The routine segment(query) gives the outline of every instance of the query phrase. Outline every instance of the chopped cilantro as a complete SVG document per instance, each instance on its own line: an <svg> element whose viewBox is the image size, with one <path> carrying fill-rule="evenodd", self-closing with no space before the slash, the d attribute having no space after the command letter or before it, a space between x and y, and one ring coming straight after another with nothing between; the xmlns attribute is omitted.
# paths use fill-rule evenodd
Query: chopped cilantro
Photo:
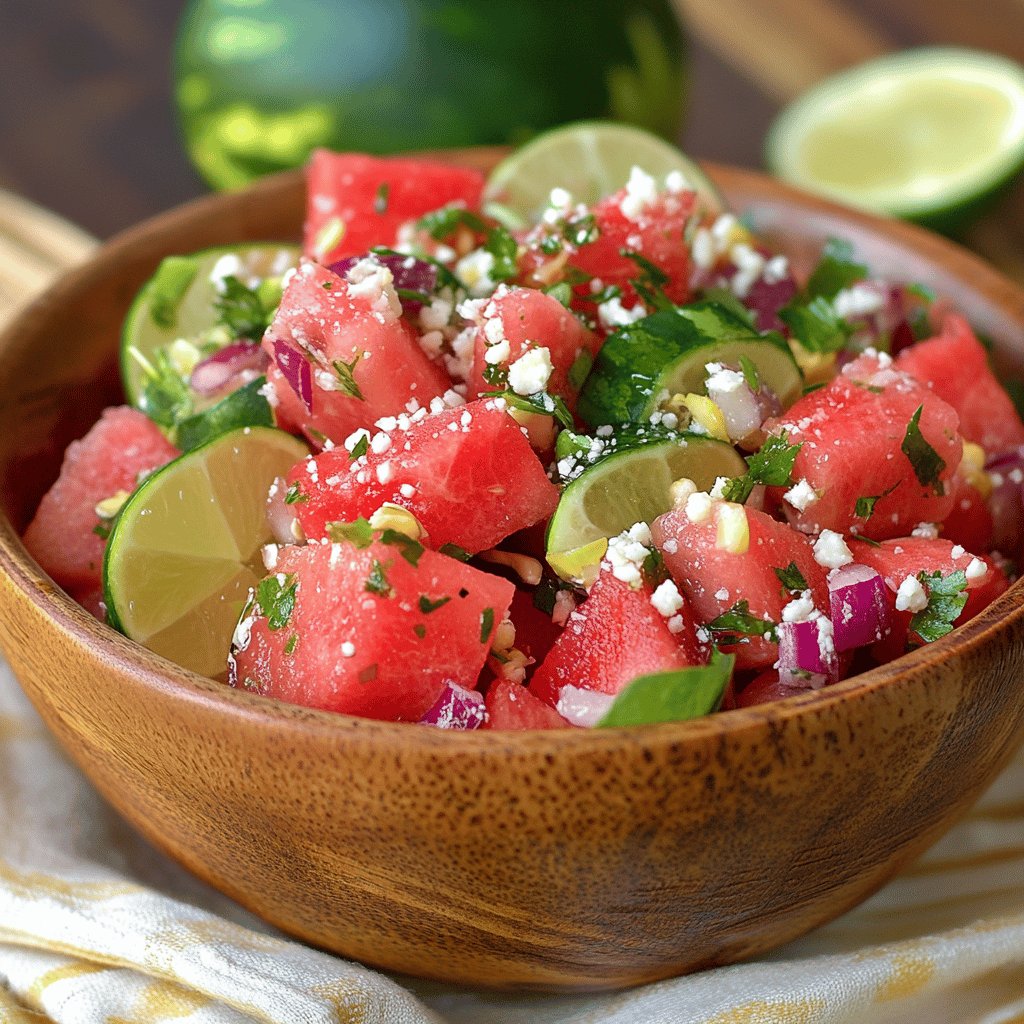
<svg viewBox="0 0 1024 1024"><path fill-rule="evenodd" d="M254 340L260 340L273 319L275 308L266 306L259 291L248 287L236 277L229 275L222 279L223 290L215 300L217 323L228 328L234 338L248 338Z"/></svg>
<svg viewBox="0 0 1024 1024"><path fill-rule="evenodd" d="M284 648L284 654L287 656L291 656L296 649L299 638L297 633L292 633L289 638Z"/></svg>
<svg viewBox="0 0 1024 1024"><path fill-rule="evenodd" d="M848 240L833 239L827 240L818 264L808 280L805 291L808 297L823 297L830 300L842 289L866 278L870 269L865 265L857 262L853 257L853 246Z"/></svg>
<svg viewBox="0 0 1024 1024"><path fill-rule="evenodd" d="M354 461L367 453L369 442L369 434L363 433L353 447L350 453L350 461Z"/></svg>
<svg viewBox="0 0 1024 1024"><path fill-rule="evenodd" d="M384 529L381 535L380 539L383 543L397 546L401 555L413 568L417 567L424 550L424 546L414 539L399 531L391 529Z"/></svg>
<svg viewBox="0 0 1024 1024"><path fill-rule="evenodd" d="M426 626L422 624L417 624L413 626L413 631L417 638L421 639L425 638L427 631Z"/></svg>
<svg viewBox="0 0 1024 1024"><path fill-rule="evenodd" d="M298 581L295 574L284 575L283 583L277 574L259 581L256 592L256 598L260 611L267 619L269 629L275 631L285 628L289 622L295 606Z"/></svg>
<svg viewBox="0 0 1024 1024"><path fill-rule="evenodd" d="M360 671L357 676L357 681L363 684L372 682L377 678L378 672L378 663L372 663Z"/></svg>
<svg viewBox="0 0 1024 1024"><path fill-rule="evenodd" d="M727 484L723 492L723 498L727 501L745 503L755 485L782 486L790 484L795 460L802 444L792 445L788 443L788 432L784 431L780 434L769 436L760 450L746 458L748 472L745 476L733 478Z"/></svg>
<svg viewBox="0 0 1024 1024"><path fill-rule="evenodd" d="M549 616L553 615L558 592L563 589L557 580L550 578L545 578L536 588L533 595L533 606Z"/></svg>
<svg viewBox="0 0 1024 1024"><path fill-rule="evenodd" d="M490 607L483 608L480 618L480 642L484 644L489 642L494 626L495 614L494 609Z"/></svg>
<svg viewBox="0 0 1024 1024"><path fill-rule="evenodd" d="M493 364L487 364L483 371L483 378L486 383L496 387L501 386L506 384L508 379L508 369L504 366Z"/></svg>
<svg viewBox="0 0 1024 1024"><path fill-rule="evenodd" d="M92 529L92 533L104 540L109 538L111 531L111 526L101 523L97 523Z"/></svg>
<svg viewBox="0 0 1024 1024"><path fill-rule="evenodd" d="M608 285L598 292L591 295L590 300L595 304L599 305L609 301L614 298L621 298L622 292L618 286L612 285Z"/></svg>
<svg viewBox="0 0 1024 1024"><path fill-rule="evenodd" d="M326 532L331 541L338 543L345 542L353 544L357 549L367 548L373 539L373 531L368 521L364 517L359 517L353 522L329 522L326 526Z"/></svg>
<svg viewBox="0 0 1024 1024"><path fill-rule="evenodd" d="M434 600L425 595L420 595L418 601L418 607L423 614L429 614L435 611L451 601L451 596L444 596L438 599Z"/></svg>
<svg viewBox="0 0 1024 1024"><path fill-rule="evenodd" d="M745 355L740 355L739 362L745 382L752 392L757 393L761 386L760 377L757 367L749 357Z"/></svg>
<svg viewBox="0 0 1024 1024"><path fill-rule="evenodd" d="M821 295L807 302L795 300L779 311L778 316L789 328L794 338L808 351L826 354L841 351L846 345L852 333L852 328L848 322L837 314L832 303Z"/></svg>
<svg viewBox="0 0 1024 1024"><path fill-rule="evenodd" d="M194 402L192 390L171 363L168 353L164 348L157 348L148 358L133 346L128 349L129 354L137 362L143 372L143 386L139 401L139 408L160 426L170 428L193 414Z"/></svg>
<svg viewBox="0 0 1024 1024"><path fill-rule="evenodd" d="M513 236L503 226L497 225L489 230L483 248L494 257L494 263L489 272L491 279L498 282L511 280L518 276L518 244Z"/></svg>
<svg viewBox="0 0 1024 1024"><path fill-rule="evenodd" d="M390 185L385 181L380 184L377 188L373 204L375 213L383 216L388 210Z"/></svg>
<svg viewBox="0 0 1024 1024"><path fill-rule="evenodd" d="M402 302L415 302L424 305L429 305L432 300L432 296L426 292L413 289L401 288L396 288L396 293Z"/></svg>
<svg viewBox="0 0 1024 1024"><path fill-rule="evenodd" d="M361 401L366 400L354 378L354 370L366 353L360 350L356 352L352 360L348 362L341 360L332 360L332 366L340 386L340 390L348 396Z"/></svg>
<svg viewBox="0 0 1024 1024"><path fill-rule="evenodd" d="M745 637L761 637L768 633L771 642L777 642L777 625L770 620L760 618L750 613L748 600L741 600L707 624L706 628L713 633L724 638ZM743 642L729 639L725 642Z"/></svg>
<svg viewBox="0 0 1024 1024"><path fill-rule="evenodd" d="M917 408L908 424L904 438L901 444L901 450L910 462L916 477L921 485L932 487L935 493L940 496L944 494L944 486L939 476L946 467L946 463L924 437L920 429L920 420L923 409L923 404Z"/></svg>
<svg viewBox="0 0 1024 1024"><path fill-rule="evenodd" d="M899 481L881 494L873 496L862 496L857 499L855 505L855 516L866 521L873 515L876 503L882 498L892 493L899 485Z"/></svg>
<svg viewBox="0 0 1024 1024"><path fill-rule="evenodd" d="M944 577L938 571L930 573L922 572L917 577L919 581L928 590L928 605L911 619L910 628L925 642L932 642L952 631L953 624L963 610L968 598L966 574L961 570L957 570Z"/></svg>
<svg viewBox="0 0 1024 1024"><path fill-rule="evenodd" d="M285 503L289 505L308 501L308 496L302 493L299 482L295 481L289 486L284 499Z"/></svg>
<svg viewBox="0 0 1024 1024"><path fill-rule="evenodd" d="M498 397L504 399L506 404L521 411L550 416L556 419L563 427L570 428L574 425L574 420L563 399L557 395L552 395L546 392L540 392L527 396L520 395L512 391L484 392L483 397Z"/></svg>
<svg viewBox="0 0 1024 1024"><path fill-rule="evenodd" d="M387 566L376 559L372 559L370 572L364 584L364 590L385 597L392 597L394 592L387 578L386 572Z"/></svg>
<svg viewBox="0 0 1024 1024"><path fill-rule="evenodd" d="M439 549L439 553L463 562L468 562L472 556L466 550L455 544L451 543L445 543Z"/></svg>
<svg viewBox="0 0 1024 1024"><path fill-rule="evenodd" d="M784 568L774 568L774 572L782 585L785 589L794 594L798 594L808 589L808 584L794 561L792 561Z"/></svg>
<svg viewBox="0 0 1024 1024"><path fill-rule="evenodd" d="M619 254L637 264L640 272L631 282L635 290L648 307L658 310L674 310L675 306L665 293L664 287L669 281L669 275L655 264L639 253L626 249L621 249Z"/></svg>
<svg viewBox="0 0 1024 1024"><path fill-rule="evenodd" d="M475 233L484 233L488 230L485 222L480 216L460 206L448 205L423 215L416 223L417 228L426 231L435 241L443 241L450 237L459 227L464 226Z"/></svg>

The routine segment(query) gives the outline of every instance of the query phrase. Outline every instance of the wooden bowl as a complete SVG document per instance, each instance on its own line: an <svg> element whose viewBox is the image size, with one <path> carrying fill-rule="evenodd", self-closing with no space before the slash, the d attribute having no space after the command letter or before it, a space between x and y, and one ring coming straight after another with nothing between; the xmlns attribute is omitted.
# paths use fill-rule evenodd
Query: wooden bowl
<svg viewBox="0 0 1024 1024"><path fill-rule="evenodd" d="M317 712L232 690L179 669L96 622L42 574L17 539L42 491L57 474L61 450L119 396L114 357L120 322L133 294L164 254L250 239L296 237L304 214L300 174L287 174L240 193L206 198L153 220L115 240L23 314L0 339L0 640L22 684L55 736L106 798L159 848L244 905L301 939L382 968L464 984L541 989L606 988L631 985L754 956L828 921L867 897L950 826L1005 764L1024 732L1020 682L1024 661L1024 591L1018 584L970 624L897 662L817 693L690 722L621 730L458 734ZM830 235L847 237L878 272L924 281L952 298L997 344L1003 367L1024 365L1024 294L969 254L918 229L841 209L744 170L709 169L736 208L804 258ZM496 151L472 151L451 158L488 167Z"/></svg>

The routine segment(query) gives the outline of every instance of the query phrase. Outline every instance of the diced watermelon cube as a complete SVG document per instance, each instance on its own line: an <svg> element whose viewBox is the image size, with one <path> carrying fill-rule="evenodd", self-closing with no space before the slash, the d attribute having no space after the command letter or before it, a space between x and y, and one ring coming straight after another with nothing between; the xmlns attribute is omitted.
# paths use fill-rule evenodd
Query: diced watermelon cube
<svg viewBox="0 0 1024 1024"><path fill-rule="evenodd" d="M391 281L390 271L372 259L362 268L366 276L351 271L347 280L310 261L302 264L286 286L279 308L262 342L272 361L268 379L278 400L278 422L283 426L301 426L313 442L322 445L324 437L340 442L359 427L371 425L379 417L401 410L412 399L424 406L451 386L449 378L421 349L413 331L401 317L401 307Z"/></svg>
<svg viewBox="0 0 1024 1024"><path fill-rule="evenodd" d="M962 546L969 551L991 551L994 546L994 519L986 500L976 487L966 481L958 472L950 483L953 500L953 509L940 525L943 539Z"/></svg>
<svg viewBox="0 0 1024 1024"><path fill-rule="evenodd" d="M131 407L107 408L85 437L69 445L57 480L41 501L35 516L24 533L24 543L38 563L57 583L77 596L100 590L105 541L96 531L101 524L95 509L97 504L121 492L133 492L141 475L148 474L180 454L166 439L154 422Z"/></svg>
<svg viewBox="0 0 1024 1024"><path fill-rule="evenodd" d="M816 534L825 529L845 534L852 530L875 540L909 534L919 522L941 522L953 507L951 480L963 456L956 411L927 387L889 365L888 357L863 356L847 366L830 384L801 398L781 417L766 422L765 430L775 436L787 431L790 444L800 444L792 475L794 482L806 481L815 494L811 501L783 502L788 519L802 531ZM924 483L917 477L914 464L903 450L913 416L921 408L918 428L923 439L944 463L934 482ZM869 517L856 515L858 499L876 499Z"/></svg>
<svg viewBox="0 0 1024 1024"><path fill-rule="evenodd" d="M366 454L353 461L345 449L328 450L294 467L287 482L297 485L300 496L293 506L307 538L325 538L327 523L369 518L385 501L400 505L414 514L427 533L429 545L435 549L451 542L473 554L491 547L512 533L550 516L558 502L558 493L523 433L499 400L484 399L413 421L407 416L396 418L395 429L375 435Z"/></svg>
<svg viewBox="0 0 1024 1024"><path fill-rule="evenodd" d="M775 570L784 571L794 564L808 587L815 608L827 615L829 607L825 570L815 559L812 543L808 538L791 527L751 507L745 508L750 544L743 552L733 552L718 545L717 503L707 517L693 521L683 507L675 507L652 523L652 536L668 570L690 602L699 622L708 623L745 601L750 615L767 620L766 631L781 621L783 609L793 598ZM722 649L736 654L739 668L757 668L772 664L778 656L778 645L761 636L752 636L744 642L733 645L723 644Z"/></svg>
<svg viewBox="0 0 1024 1024"><path fill-rule="evenodd" d="M984 346L977 339L967 321L960 314L948 313L943 320L941 332L934 338L917 343L901 352L895 364L931 390L956 410L960 418L960 431L963 437L992 453L1024 444L1024 425L1009 395L993 375Z"/></svg>
<svg viewBox="0 0 1024 1024"><path fill-rule="evenodd" d="M524 686L504 679L499 679L487 690L486 701L488 720L482 728L502 730L557 729L574 727L550 706L539 699Z"/></svg>
<svg viewBox="0 0 1024 1024"><path fill-rule="evenodd" d="M320 149L313 152L307 171L308 204L304 235L304 254L326 264L353 255L360 255L375 246L393 246L402 223L454 202L460 202L472 209L479 208L484 181L479 171L433 161L402 158L382 158L356 153L335 153ZM332 218L340 218L344 225L344 234L328 252L317 252L317 241Z"/></svg>
<svg viewBox="0 0 1024 1024"><path fill-rule="evenodd" d="M557 704L562 687L566 685L616 695L636 677L705 663L708 651L698 642L693 616L685 600L673 624L652 605L652 588L645 583L637 589L616 578L610 570L603 568L584 602L570 616L565 628L530 681L530 692L553 707Z"/></svg>
<svg viewBox="0 0 1024 1024"><path fill-rule="evenodd" d="M516 639L515 646L538 664L543 660L563 631L563 627L553 622L553 617L535 606L533 592L517 587L510 611L510 616L515 628Z"/></svg>
<svg viewBox="0 0 1024 1024"><path fill-rule="evenodd" d="M500 385L488 382L483 374L490 365L507 370L528 348L543 347L548 349L553 369L545 390L562 397L572 409L587 371L600 345L598 337L584 327L574 314L553 297L535 289L500 286L491 299L481 304L478 315L473 369L468 384L476 394L502 389ZM488 364L486 357L488 351L502 351L504 341L508 341L508 354L494 364ZM500 331L494 327L495 320L500 326Z"/></svg>
<svg viewBox="0 0 1024 1024"><path fill-rule="evenodd" d="M431 551L416 552L376 540L361 549L352 544L317 543L283 549L269 581L269 597L278 596L276 604L262 608L262 586L257 591L258 603L239 624L229 665L229 683L289 702L376 719L418 721L435 703L447 680L470 690L475 687L495 633L510 604L515 587L507 581Z"/></svg>

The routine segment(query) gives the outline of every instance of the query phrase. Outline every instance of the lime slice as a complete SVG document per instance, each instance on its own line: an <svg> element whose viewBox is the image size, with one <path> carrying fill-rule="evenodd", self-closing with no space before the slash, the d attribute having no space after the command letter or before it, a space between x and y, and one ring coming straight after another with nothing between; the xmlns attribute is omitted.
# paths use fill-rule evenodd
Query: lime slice
<svg viewBox="0 0 1024 1024"><path fill-rule="evenodd" d="M577 403L580 417L591 425L647 421L664 396L704 393L708 362L740 367L747 361L763 384L772 389L785 408L799 395L804 380L789 347L778 334L759 334L748 321L716 302L705 299L674 311L657 312L617 331L604 343Z"/></svg>
<svg viewBox="0 0 1024 1024"><path fill-rule="evenodd" d="M210 275L222 259L234 256L237 260L236 268L227 263L231 273L249 286L258 281L279 282L284 273L299 261L299 248L290 245L262 242L252 244L210 248L190 255L169 257L163 260L153 277L140 290L127 315L122 332L120 360L124 390L128 401L139 408L145 376L143 360L152 364L158 350L163 350L179 339L194 343L200 342L217 324L215 303L219 293Z"/></svg>
<svg viewBox="0 0 1024 1024"><path fill-rule="evenodd" d="M883 57L828 79L784 110L772 127L766 141L766 161L773 172L793 184L864 208L941 226L966 219L983 200L1008 181L1024 166L1024 67L1004 57L962 49L928 48Z"/></svg>
<svg viewBox="0 0 1024 1024"><path fill-rule="evenodd" d="M601 538L611 538L639 522L649 523L672 507L671 486L674 481L689 477L702 490L709 490L720 476L731 477L744 475L748 469L744 460L730 444L695 434L682 434L674 438L641 445L616 452L586 469L565 487L549 526L546 546L549 554L574 551Z"/></svg>
<svg viewBox="0 0 1024 1024"><path fill-rule="evenodd" d="M308 453L304 444L280 430L258 427L233 431L169 463L146 480L126 502L108 540L104 565L104 596L110 623L130 638L184 667L210 678L224 673L232 634L249 591L264 574L260 548L273 539L265 517L266 496L275 478L283 475Z"/></svg>
<svg viewBox="0 0 1024 1024"><path fill-rule="evenodd" d="M638 166L662 185L667 174L677 170L698 194L705 212L713 214L727 208L723 198L702 170L686 155L659 137L634 126L612 122L581 121L543 133L505 159L492 171L484 190L485 209L515 227L522 227L535 222L547 206L552 188L564 188L576 201L591 205L626 185L633 166Z"/></svg>

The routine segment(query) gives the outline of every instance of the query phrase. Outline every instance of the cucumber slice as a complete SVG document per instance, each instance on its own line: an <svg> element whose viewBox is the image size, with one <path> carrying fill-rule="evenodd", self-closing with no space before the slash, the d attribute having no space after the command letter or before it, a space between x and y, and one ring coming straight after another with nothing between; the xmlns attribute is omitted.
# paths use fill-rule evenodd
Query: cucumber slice
<svg viewBox="0 0 1024 1024"><path fill-rule="evenodd" d="M756 369L761 381L773 390L785 408L801 393L802 376L790 349L779 334L758 334L747 320L718 303L706 300L672 311L658 312L622 329L606 339L578 401L578 413L590 426L646 421L657 408L663 394L704 393L705 365L712 362L738 366L744 356Z"/></svg>
<svg viewBox="0 0 1024 1024"><path fill-rule="evenodd" d="M262 242L251 244L211 248L188 255L172 256L163 260L153 277L139 291L125 319L121 339L120 364L125 395L130 403L141 409L145 380L144 361L152 365L158 361L158 354L180 338L193 343L200 341L217 323L216 301L218 293L210 276L217 263L225 256L236 256L241 267L234 274L245 283L254 280L279 280L288 269L297 264L300 253L298 247L284 244Z"/></svg>
<svg viewBox="0 0 1024 1024"><path fill-rule="evenodd" d="M720 476L731 477L743 475L747 469L744 460L731 445L702 435L680 434L673 437L617 450L585 469L566 486L548 528L546 547L549 554L572 551L601 538L611 538L639 522L649 523L672 507L671 484L678 479L690 478L702 489L709 490Z"/></svg>
<svg viewBox="0 0 1024 1024"><path fill-rule="evenodd" d="M800 187L875 211L903 217L950 230L969 216L983 200L1011 179L1024 165L1024 67L1005 57L966 49L926 48L885 56L830 78L784 109L766 137L766 160L772 172Z"/></svg>
<svg viewBox="0 0 1024 1024"><path fill-rule="evenodd" d="M147 478L126 502L120 512L107 543L103 574L104 598L110 623L130 638L186 668L211 678L224 673L232 634L249 591L264 574L260 548L273 539L265 514L267 493L275 478L283 475L309 452L304 444L280 430L260 427L235 430L177 459Z"/></svg>
<svg viewBox="0 0 1024 1024"><path fill-rule="evenodd" d="M492 171L484 190L485 209L507 225L519 228L535 223L548 205L551 190L557 187L567 189L576 201L591 205L626 185L633 166L638 166L662 185L668 172L679 171L696 194L705 214L714 215L728 208L724 199L707 176L693 160L659 137L634 126L612 122L580 121L548 131L538 136L506 158Z"/></svg>
<svg viewBox="0 0 1024 1024"><path fill-rule="evenodd" d="M182 421L175 427L174 436L177 445L184 454L207 443L220 435L242 427L262 426L267 427L274 426L273 412L267 400L260 392L266 381L266 377L259 377L226 396L213 406Z"/></svg>

